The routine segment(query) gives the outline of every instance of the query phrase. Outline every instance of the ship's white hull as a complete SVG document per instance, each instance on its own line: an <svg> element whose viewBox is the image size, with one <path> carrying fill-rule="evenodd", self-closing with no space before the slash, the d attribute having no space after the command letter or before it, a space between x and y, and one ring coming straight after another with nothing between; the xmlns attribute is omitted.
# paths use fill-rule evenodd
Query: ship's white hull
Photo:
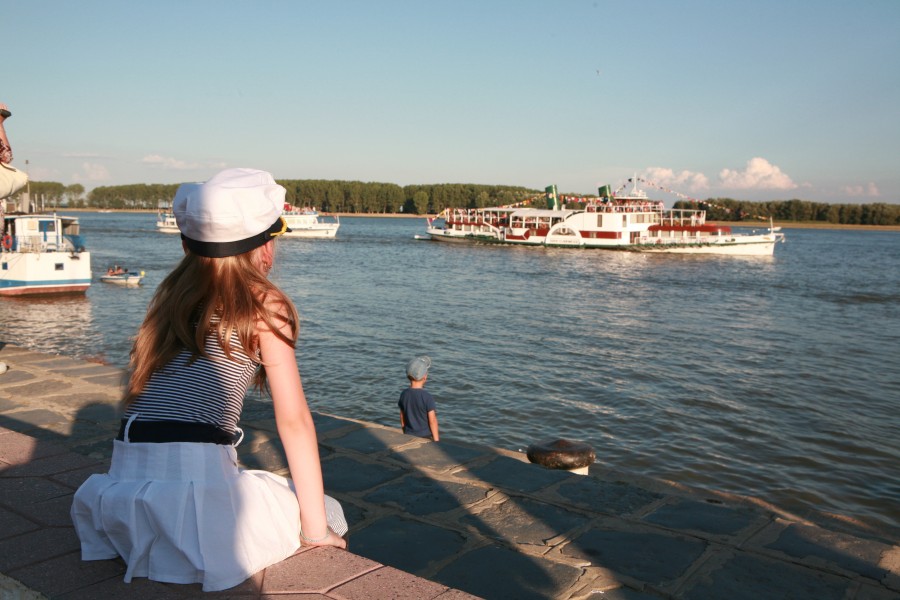
<svg viewBox="0 0 900 600"><path fill-rule="evenodd" d="M485 243L513 245L618 250L655 253L725 255L746 256L758 256L773 255L776 243L783 240L783 234L777 233L758 235L737 235L707 236L695 238L636 237L635 243L628 243L620 239L585 238L578 235L563 235L529 236L523 239L510 239L501 233L494 235L486 232L474 233L434 227L430 227L426 230L432 240L444 242L467 243Z"/></svg>
<svg viewBox="0 0 900 600"><path fill-rule="evenodd" d="M292 231L283 234L284 237L307 238L335 238L339 227L337 224L333 225L303 228L296 229L292 228Z"/></svg>
<svg viewBox="0 0 900 600"><path fill-rule="evenodd" d="M495 236L464 234L458 232L436 228L428 228L426 231L430 236L432 240L436 241L456 243L470 243L474 242L493 243L498 243L499 241Z"/></svg>
<svg viewBox="0 0 900 600"><path fill-rule="evenodd" d="M627 249L641 252L654 253L723 255L746 256L773 256L776 243L782 239L773 234L761 236L746 236L730 241L725 240L694 243L662 243L655 245L637 245L631 246Z"/></svg>
<svg viewBox="0 0 900 600"><path fill-rule="evenodd" d="M307 210L305 211L287 211L283 212L282 217L291 231L283 233L283 237L318 239L331 238L335 238L340 226L339 220L335 216L333 221L325 221L319 219L319 214L314 211Z"/></svg>
<svg viewBox="0 0 900 600"><path fill-rule="evenodd" d="M91 284L90 252L69 253L63 252L3 252L0 256L0 296L9 296L39 294L84 293Z"/></svg>

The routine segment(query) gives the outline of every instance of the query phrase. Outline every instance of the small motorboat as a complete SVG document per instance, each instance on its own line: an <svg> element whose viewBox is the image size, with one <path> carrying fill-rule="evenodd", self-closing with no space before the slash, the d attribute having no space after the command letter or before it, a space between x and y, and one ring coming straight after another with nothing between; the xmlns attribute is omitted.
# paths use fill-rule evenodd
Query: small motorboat
<svg viewBox="0 0 900 600"><path fill-rule="evenodd" d="M320 213L313 207L297 208L286 202L283 207L282 217L290 231L283 233L284 237L318 238L335 238L340 225L339 217L335 215L329 220L320 217Z"/></svg>
<svg viewBox="0 0 900 600"><path fill-rule="evenodd" d="M136 286L140 284L145 274L145 271L135 272L131 272L123 267L116 266L108 269L106 274L100 277L101 282L114 284L124 286Z"/></svg>
<svg viewBox="0 0 900 600"><path fill-rule="evenodd" d="M161 211L158 213L156 225L158 231L165 233L179 233L180 231L178 227L176 218L173 213Z"/></svg>

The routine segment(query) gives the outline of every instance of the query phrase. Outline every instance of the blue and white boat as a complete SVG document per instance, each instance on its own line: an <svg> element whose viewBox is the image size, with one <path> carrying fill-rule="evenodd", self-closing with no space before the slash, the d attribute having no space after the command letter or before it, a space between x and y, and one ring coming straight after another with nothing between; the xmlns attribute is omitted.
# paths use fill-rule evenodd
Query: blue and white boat
<svg viewBox="0 0 900 600"><path fill-rule="evenodd" d="M91 283L90 253L85 250L77 218L52 214L16 213L3 214L0 204L0 215L2 219L2 231L0 235L0 296L65 293L84 293Z"/></svg>

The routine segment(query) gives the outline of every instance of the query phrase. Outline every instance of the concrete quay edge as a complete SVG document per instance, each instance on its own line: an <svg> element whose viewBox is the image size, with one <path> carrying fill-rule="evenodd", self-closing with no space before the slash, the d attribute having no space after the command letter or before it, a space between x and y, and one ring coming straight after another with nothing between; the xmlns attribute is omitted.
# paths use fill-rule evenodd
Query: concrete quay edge
<svg viewBox="0 0 900 600"><path fill-rule="evenodd" d="M584 477L528 464L523 454L446 439L438 444L404 435L395 428L317 412L316 421L327 493L342 501L350 524L350 553L329 549L304 550L230 590L206 595L229 597L301 596L308 598L531 598L645 600L664 598L822 598L873 600L900 598L900 542L895 531L872 531L850 518L811 519L793 515L758 500L628 474L596 466ZM0 378L0 585L0 598L181 597L200 595L199 586L178 586L142 580L122 583L123 561L81 562L67 510L74 490L92 472L105 472L118 424L115 407L121 394L122 370L69 357L44 354L0 342L0 360L10 367ZM238 450L243 466L287 474L269 403L247 399L242 422L246 437Z"/></svg>

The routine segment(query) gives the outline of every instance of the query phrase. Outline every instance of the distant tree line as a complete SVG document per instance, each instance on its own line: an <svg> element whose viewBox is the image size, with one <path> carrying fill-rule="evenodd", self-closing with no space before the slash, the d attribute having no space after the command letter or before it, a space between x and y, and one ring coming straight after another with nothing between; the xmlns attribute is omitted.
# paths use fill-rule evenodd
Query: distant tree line
<svg viewBox="0 0 900 600"><path fill-rule="evenodd" d="M30 192L33 207L38 210L42 208L49 209L60 206L67 206L81 208L88 206L84 197L85 189L81 184L74 184L67 186L57 182L42 182L30 181L27 188ZM23 190L13 196L14 198L21 194Z"/></svg>
<svg viewBox="0 0 900 600"><path fill-rule="evenodd" d="M756 202L735 200L728 198L711 198L701 202L679 201L675 203L674 208L702 208L707 211L707 219L714 221L767 221L770 217L781 222L818 222L834 224L879 225L900 225L900 204L875 203L871 204L828 204L795 199L783 201Z"/></svg>
<svg viewBox="0 0 900 600"><path fill-rule="evenodd" d="M546 207L542 191L514 186L467 184L429 184L401 186L389 183L331 180L278 180L287 190L286 201L295 206L315 206L319 211L365 214L405 213L416 214L435 214L446 208L476 208L532 202L537 207ZM745 201L728 198L711 198L698 202L681 200L675 203L674 208L704 208L709 220L761 222L773 218L781 222L818 222L835 224L900 225L900 204L827 204L796 199L764 202ZM84 186L77 184L68 186L55 182L33 182L29 184L33 206L40 208L64 206L77 208L154 210L170 205L179 184L138 184L96 187L85 196Z"/></svg>
<svg viewBox="0 0 900 600"><path fill-rule="evenodd" d="M473 208L516 203L541 194L536 190L511 186L467 184L436 184L401 186L388 183L332 180L278 180L287 189L286 201L295 206L315 206L319 211L370 214L399 213L434 214L448 207L460 207ZM55 182L30 182L31 199L44 207L63 206L86 208L124 210L152 210L170 206L179 184L137 184L97 187L84 196L84 187L78 184L67 187Z"/></svg>

